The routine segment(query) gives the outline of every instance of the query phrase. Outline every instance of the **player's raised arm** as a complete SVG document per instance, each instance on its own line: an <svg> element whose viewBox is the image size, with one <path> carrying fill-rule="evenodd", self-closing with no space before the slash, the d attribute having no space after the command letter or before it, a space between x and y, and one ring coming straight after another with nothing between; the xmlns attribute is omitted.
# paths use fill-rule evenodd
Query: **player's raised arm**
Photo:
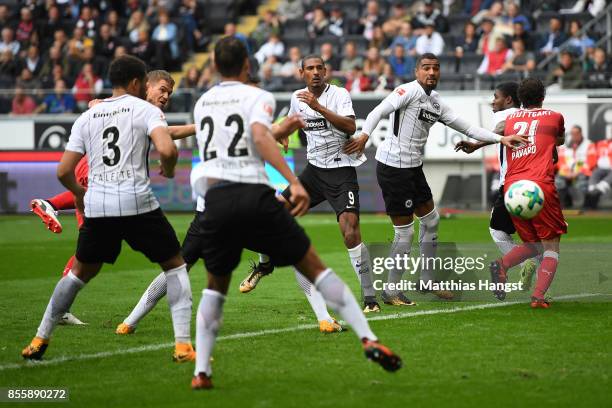
<svg viewBox="0 0 612 408"><path fill-rule="evenodd" d="M174 140L178 140L186 138L195 135L196 131L195 124L189 124L187 125L182 125L168 126L168 130L173 141Z"/></svg>
<svg viewBox="0 0 612 408"><path fill-rule="evenodd" d="M161 174L168 178L173 178L175 168L178 158L178 151L170 135L168 128L164 126L159 126L154 128L150 135L152 141L160 155L161 167Z"/></svg>
<svg viewBox="0 0 612 408"><path fill-rule="evenodd" d="M301 116L296 114L286 117L281 123L276 123L272 125L271 130L272 135L276 141L280 143L283 147L285 152L289 151L288 150L289 140L288 141L289 136L297 130L305 128L305 122Z"/></svg>

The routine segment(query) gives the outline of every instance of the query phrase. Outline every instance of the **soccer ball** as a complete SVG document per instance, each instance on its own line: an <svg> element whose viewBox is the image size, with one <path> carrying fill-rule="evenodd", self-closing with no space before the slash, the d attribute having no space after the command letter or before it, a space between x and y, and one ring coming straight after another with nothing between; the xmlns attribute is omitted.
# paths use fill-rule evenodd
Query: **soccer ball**
<svg viewBox="0 0 612 408"><path fill-rule="evenodd" d="M505 194L505 205L508 211L511 215L525 219L532 219L540 212L543 207L544 201L544 195L542 190L538 184L529 180L521 180L512 184Z"/></svg>

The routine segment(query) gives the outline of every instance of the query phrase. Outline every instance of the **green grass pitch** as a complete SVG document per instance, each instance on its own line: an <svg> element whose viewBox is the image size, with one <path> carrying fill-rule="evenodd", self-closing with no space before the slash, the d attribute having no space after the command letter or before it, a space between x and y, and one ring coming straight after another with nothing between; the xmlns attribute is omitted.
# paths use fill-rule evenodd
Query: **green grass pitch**
<svg viewBox="0 0 612 408"><path fill-rule="evenodd" d="M0 224L0 388L68 387L71 401L64 406L101 407L340 407L430 406L459 407L492 406L612 406L612 304L609 296L577 301L555 302L550 310L531 310L526 303L482 309L473 306L499 303L492 297L474 302L445 303L421 298L417 307L401 309L383 306L383 315L412 311L412 317L372 321L372 329L405 360L403 369L392 375L365 360L353 332L323 335L311 327L297 327L317 323L289 268L278 269L253 292L245 295L238 292L239 283L254 255L245 251L241 265L235 274L225 308L224 324L214 354L214 390L196 393L189 390L193 364L177 365L171 361L172 328L166 300L141 323L135 335L121 337L114 334L115 327L129 311L158 270L142 256L125 247L116 265L108 265L80 294L71 311L90 324L85 327L57 327L45 358L55 363L43 366L25 365L18 354L32 337L63 266L75 249L76 231L74 216L64 214L64 231L60 236L47 232L35 216L2 216ZM357 293L358 283L352 271L333 215L307 215L301 221L322 257ZM487 216L460 216L440 222L440 241L489 243ZM563 242L595 245L612 244L612 218L600 217L569 218L570 232ZM392 238L393 231L385 216L363 215L361 224L365 242L385 242ZM565 282L586 281L576 257L562 254L558 279ZM198 304L205 279L201 262L191 272L194 306ZM171 214L170 219L182 239L192 216ZM588 259L601 262L602 276L611 275L606 261L612 252L595 251ZM589 287L563 287L563 294L592 292L602 288L594 284ZM251 336L232 336L249 332ZM17 406L45 405L29 403ZM430 309L434 314L419 313Z"/></svg>

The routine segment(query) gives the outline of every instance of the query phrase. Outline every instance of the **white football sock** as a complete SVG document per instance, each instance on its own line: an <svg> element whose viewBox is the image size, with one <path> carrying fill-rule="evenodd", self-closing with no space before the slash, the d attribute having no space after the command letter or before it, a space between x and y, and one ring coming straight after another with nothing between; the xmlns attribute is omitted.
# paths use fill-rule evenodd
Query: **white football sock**
<svg viewBox="0 0 612 408"><path fill-rule="evenodd" d="M66 276L62 277L56 285L37 331L36 336L45 339L49 339L60 318L69 310L77 294L86 284L70 271Z"/></svg>
<svg viewBox="0 0 612 408"><path fill-rule="evenodd" d="M328 268L317 277L314 283L316 288L320 291L328 306L341 316L344 321L349 325L360 339L366 338L372 340L377 340L377 338L371 330L367 321L354 296L346 285L332 270Z"/></svg>
<svg viewBox="0 0 612 408"><path fill-rule="evenodd" d="M511 251L516 245L513 240L512 236L501 230L496 230L492 228L489 228L490 234L493 240L496 244L504 256Z"/></svg>
<svg viewBox="0 0 612 408"><path fill-rule="evenodd" d="M349 256L351 264L359 280L364 297L375 297L375 291L373 287L370 264L371 264L369 252L367 246L361 243L354 248L348 249Z"/></svg>
<svg viewBox="0 0 612 408"><path fill-rule="evenodd" d="M411 246L414 233L414 222L403 226L394 226L395 233L393 243L390 252L389 257L393 259L398 255L402 257L405 255L410 255ZM388 275L388 283L399 283L405 270L394 268L390 268ZM390 295L394 295L400 292L397 290L386 290L385 292Z"/></svg>
<svg viewBox="0 0 612 408"><path fill-rule="evenodd" d="M429 266L433 264L433 261L427 261L436 256L438 237L438 228L440 218L436 208L434 208L431 212L424 216L419 218L419 238L420 254L424 259L425 261L422 265L420 279L423 282L430 282L434 280L434 270Z"/></svg>
<svg viewBox="0 0 612 408"><path fill-rule="evenodd" d="M142 296L139 301L130 314L123 322L133 327L136 327L140 320L146 316L156 305L160 299L166 295L167 289L166 275L163 271L153 280Z"/></svg>
<svg viewBox="0 0 612 408"><path fill-rule="evenodd" d="M259 254L259 263L264 264L266 264L270 262L270 257L267 255L263 254Z"/></svg>
<svg viewBox="0 0 612 408"><path fill-rule="evenodd" d="M219 292L204 288L203 293L198 309L196 319L196 361L194 375L197 375L202 372L211 377L212 371L210 360L219 330L222 324L223 307L226 297Z"/></svg>
<svg viewBox="0 0 612 408"><path fill-rule="evenodd" d="M175 338L177 343L191 343L190 330L190 326L192 307L192 296L189 278L185 263L181 266L167 271L165 271L167 283L167 296L172 318Z"/></svg>
<svg viewBox="0 0 612 408"><path fill-rule="evenodd" d="M315 314L317 319L319 322L325 320L331 322L333 321L333 319L328 312L326 303L321 294L311 282L305 277L296 269L295 274L298 283L305 295L310 304L312 309Z"/></svg>

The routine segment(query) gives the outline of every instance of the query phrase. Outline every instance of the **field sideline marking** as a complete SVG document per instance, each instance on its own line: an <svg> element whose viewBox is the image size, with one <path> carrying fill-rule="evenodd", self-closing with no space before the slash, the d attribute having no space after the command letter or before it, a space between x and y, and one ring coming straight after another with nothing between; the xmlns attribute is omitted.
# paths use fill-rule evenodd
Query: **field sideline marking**
<svg viewBox="0 0 612 408"><path fill-rule="evenodd" d="M175 343L163 343L118 350L71 356L64 356L38 362L33 362L15 363L0 365L0 371L23 368L28 368L61 364L65 362L89 360L110 357L118 355L129 354L158 350L173 347ZM466 311L480 310L504 307L526 303L523 301L514 301L512 302L500 302L474 305L463 307L455 307L444 309L434 309L370 317L367 321L378 321L400 319L411 317L441 314L448 314ZM218 337L217 341L257 337L273 334L277 334L286 333L318 328L317 324L309 324L285 328L263 330L252 332L246 332L227 335ZM603 294L587 293L581 294L556 296L555 300L568 300L600 296Z"/></svg>

